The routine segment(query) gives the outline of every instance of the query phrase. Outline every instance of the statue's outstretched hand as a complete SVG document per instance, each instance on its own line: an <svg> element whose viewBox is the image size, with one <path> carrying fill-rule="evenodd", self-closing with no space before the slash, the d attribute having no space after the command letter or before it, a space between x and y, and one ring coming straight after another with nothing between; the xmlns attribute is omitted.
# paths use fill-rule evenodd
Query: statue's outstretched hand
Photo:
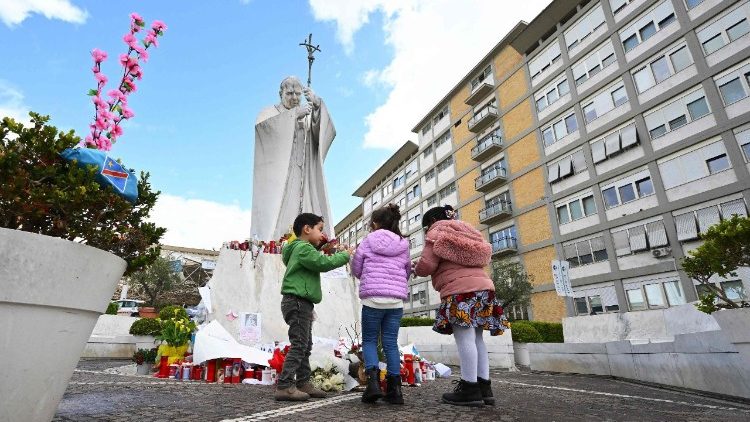
<svg viewBox="0 0 750 422"><path fill-rule="evenodd" d="M305 104L307 105L297 107L296 116L297 120L300 120L311 114L312 110L312 108L310 104Z"/></svg>
<svg viewBox="0 0 750 422"><path fill-rule="evenodd" d="M316 95L312 89L308 87L304 87L303 89L303 93L306 99L309 104L312 104L315 109L319 108L321 104L321 98Z"/></svg>

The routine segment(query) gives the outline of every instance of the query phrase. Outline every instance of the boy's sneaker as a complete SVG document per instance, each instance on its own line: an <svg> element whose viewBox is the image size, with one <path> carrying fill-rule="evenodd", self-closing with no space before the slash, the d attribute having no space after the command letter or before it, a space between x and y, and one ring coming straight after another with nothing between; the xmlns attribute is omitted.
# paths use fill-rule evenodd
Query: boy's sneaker
<svg viewBox="0 0 750 422"><path fill-rule="evenodd" d="M325 398L327 393L313 386L313 383L308 382L301 385L297 386L297 390L304 393L308 394L312 398Z"/></svg>
<svg viewBox="0 0 750 422"><path fill-rule="evenodd" d="M274 399L277 401L307 401L310 397L310 395L304 392L300 391L294 386L289 387L284 389L277 388L274 395Z"/></svg>

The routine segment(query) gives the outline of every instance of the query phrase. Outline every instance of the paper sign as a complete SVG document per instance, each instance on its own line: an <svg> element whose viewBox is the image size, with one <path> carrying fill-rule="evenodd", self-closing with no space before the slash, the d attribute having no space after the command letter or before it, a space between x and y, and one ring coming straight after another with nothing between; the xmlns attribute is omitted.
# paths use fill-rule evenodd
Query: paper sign
<svg viewBox="0 0 750 422"><path fill-rule="evenodd" d="M242 312L239 317L240 323L239 338L243 341L254 343L259 342L261 337L261 313L256 313Z"/></svg>
<svg viewBox="0 0 750 422"><path fill-rule="evenodd" d="M568 296L572 297L573 293L570 281L569 272L569 262L566 261L552 260L552 268L553 282L558 296Z"/></svg>

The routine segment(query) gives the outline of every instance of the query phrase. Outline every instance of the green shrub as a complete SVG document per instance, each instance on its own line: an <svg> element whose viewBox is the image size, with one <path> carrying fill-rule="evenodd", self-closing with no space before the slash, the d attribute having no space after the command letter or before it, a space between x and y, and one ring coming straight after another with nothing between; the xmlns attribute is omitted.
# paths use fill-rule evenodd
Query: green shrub
<svg viewBox="0 0 750 422"><path fill-rule="evenodd" d="M132 335L147 335L156 336L161 333L161 321L156 318L142 318L135 321L131 326L129 332Z"/></svg>
<svg viewBox="0 0 750 422"><path fill-rule="evenodd" d="M159 313L159 319L166 321L172 318L183 319L189 319L188 315L186 310L180 306L174 305L170 305L161 309ZM175 314L175 310L177 310L177 314Z"/></svg>
<svg viewBox="0 0 750 422"><path fill-rule="evenodd" d="M402 317L400 325L401 327L422 326L432 326L435 322L433 318L415 317Z"/></svg>
<svg viewBox="0 0 750 422"><path fill-rule="evenodd" d="M564 341L563 331L562 324L558 323L535 321L528 321L528 323L536 329L542 337L542 342L547 343L563 343Z"/></svg>
<svg viewBox="0 0 750 422"><path fill-rule="evenodd" d="M540 343L544 341L541 335L534 326L527 321L518 321L513 323L512 322L511 332L513 341L519 343Z"/></svg>
<svg viewBox="0 0 750 422"><path fill-rule="evenodd" d="M115 302L110 302L106 310L105 314L110 315L116 315L119 308L118 309L118 304Z"/></svg>

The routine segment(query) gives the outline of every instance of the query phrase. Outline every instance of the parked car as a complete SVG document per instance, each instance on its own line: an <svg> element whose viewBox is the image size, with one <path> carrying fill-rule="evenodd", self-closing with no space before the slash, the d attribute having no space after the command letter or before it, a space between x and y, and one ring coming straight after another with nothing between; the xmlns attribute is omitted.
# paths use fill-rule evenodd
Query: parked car
<svg viewBox="0 0 750 422"><path fill-rule="evenodd" d="M115 302L118 304L118 309L117 313L120 315L139 316L139 306L145 301L134 299L121 299Z"/></svg>

